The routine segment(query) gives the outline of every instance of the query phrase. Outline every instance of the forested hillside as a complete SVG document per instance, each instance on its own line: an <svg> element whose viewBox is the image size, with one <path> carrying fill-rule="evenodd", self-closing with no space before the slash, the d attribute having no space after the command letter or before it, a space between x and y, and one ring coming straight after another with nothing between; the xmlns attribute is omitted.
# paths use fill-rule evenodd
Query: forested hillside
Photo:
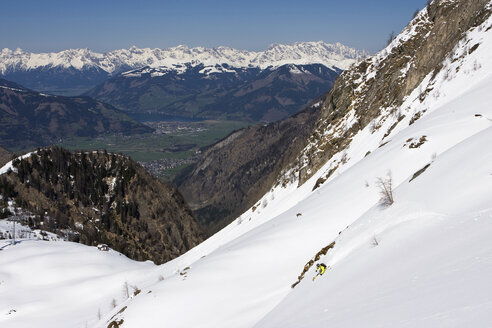
<svg viewBox="0 0 492 328"><path fill-rule="evenodd" d="M59 147L41 149L22 159L17 159L12 162L12 168L6 173L0 176L0 193L2 197L4 217L8 208L8 200L12 198L18 206L35 214L27 222L32 226L63 234L70 240L90 245L104 243L136 260L152 260L158 263L170 260L196 245L203 239L202 234L179 192L152 177L138 164L125 156L100 152L89 152L72 153Z"/></svg>

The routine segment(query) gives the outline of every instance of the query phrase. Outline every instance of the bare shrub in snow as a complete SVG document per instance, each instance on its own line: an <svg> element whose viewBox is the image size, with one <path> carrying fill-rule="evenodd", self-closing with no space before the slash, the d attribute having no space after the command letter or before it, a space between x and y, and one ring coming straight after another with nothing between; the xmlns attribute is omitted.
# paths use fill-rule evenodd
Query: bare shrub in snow
<svg viewBox="0 0 492 328"><path fill-rule="evenodd" d="M163 281L165 278L161 275L158 276L158 281Z"/></svg>
<svg viewBox="0 0 492 328"><path fill-rule="evenodd" d="M383 206L389 206L393 204L394 202L393 194L392 179L391 171L389 171L385 179L380 177L376 179L376 186L378 187L381 198L380 199L380 204Z"/></svg>
<svg viewBox="0 0 492 328"><path fill-rule="evenodd" d="M116 299L113 298L111 302L111 306L112 308L116 308L117 304L117 303Z"/></svg>
<svg viewBox="0 0 492 328"><path fill-rule="evenodd" d="M372 239L372 245L374 246L378 246L379 244L378 240L377 239L375 234Z"/></svg>
<svg viewBox="0 0 492 328"><path fill-rule="evenodd" d="M400 120L401 120L403 116L402 109L400 108L393 108L391 112L391 114L395 119L399 121Z"/></svg>
<svg viewBox="0 0 492 328"><path fill-rule="evenodd" d="M125 281L123 285L123 291L124 295L127 299L131 296L130 295L129 285L127 281Z"/></svg>
<svg viewBox="0 0 492 328"><path fill-rule="evenodd" d="M450 71L451 70L446 70L443 77L444 81L448 81L452 79L452 75Z"/></svg>

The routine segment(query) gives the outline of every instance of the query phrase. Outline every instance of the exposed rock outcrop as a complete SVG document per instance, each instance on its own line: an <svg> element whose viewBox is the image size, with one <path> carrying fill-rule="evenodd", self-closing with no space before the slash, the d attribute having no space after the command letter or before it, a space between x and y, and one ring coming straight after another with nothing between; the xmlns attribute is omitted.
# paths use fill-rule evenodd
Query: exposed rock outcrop
<svg viewBox="0 0 492 328"><path fill-rule="evenodd" d="M377 55L365 60L355 67L342 73L326 98L314 130L308 141L309 146L302 153L303 161L299 168L299 183L303 184L309 178L335 154L344 150L350 143L354 135L381 114L382 110L397 111L405 99L427 76L431 75L431 81L428 89L420 90L421 98L425 98L427 92L432 91L432 78L441 70L443 62L469 29L480 25L490 16L491 10L487 5L489 0L477 0L473 1L463 0L456 1L444 0L435 0L416 16L396 39ZM470 52L475 45L469 44Z"/></svg>

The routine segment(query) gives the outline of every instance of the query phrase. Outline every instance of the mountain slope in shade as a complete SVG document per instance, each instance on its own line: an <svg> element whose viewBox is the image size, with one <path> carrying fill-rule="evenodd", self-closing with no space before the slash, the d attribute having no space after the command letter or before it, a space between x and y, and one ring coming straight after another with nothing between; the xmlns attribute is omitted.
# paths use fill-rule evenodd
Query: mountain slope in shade
<svg viewBox="0 0 492 328"><path fill-rule="evenodd" d="M288 64L275 68L260 69L255 67L249 68L236 68L226 65L218 65L209 67L202 65L184 67L182 73L164 68L153 68L147 67L121 74L105 82L85 94L111 104L121 109L136 112L154 112L183 117L198 117L212 119L232 119L256 122L269 122L279 120L295 113L313 99L330 90L341 71L337 69L333 70L321 64L301 65Z"/></svg>
<svg viewBox="0 0 492 328"><path fill-rule="evenodd" d="M201 154L198 162L182 173L175 180L180 191L190 206L199 222L211 233L216 232L253 205L264 194L268 191L282 172L284 167L295 160L297 155L306 145L306 139L310 134L318 117L322 100L318 100L299 113L284 120L266 125L255 125L235 132L207 149Z"/></svg>
<svg viewBox="0 0 492 328"><path fill-rule="evenodd" d="M9 151L4 148L0 146L0 167L1 167L7 163L11 159L11 155Z"/></svg>
<svg viewBox="0 0 492 328"><path fill-rule="evenodd" d="M151 132L151 129L135 121L114 107L92 99L88 97L67 97L44 94L27 89L15 83L0 79L0 144L7 147L30 147L46 145L53 143L64 137L83 136L95 136L105 133L113 133L134 134Z"/></svg>

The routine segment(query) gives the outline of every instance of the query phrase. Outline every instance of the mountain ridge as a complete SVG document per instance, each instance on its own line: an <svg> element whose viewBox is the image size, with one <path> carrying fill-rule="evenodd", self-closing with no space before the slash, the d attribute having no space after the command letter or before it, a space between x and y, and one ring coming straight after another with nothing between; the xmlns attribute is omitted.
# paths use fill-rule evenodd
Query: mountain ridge
<svg viewBox="0 0 492 328"><path fill-rule="evenodd" d="M272 122L295 114L313 99L330 90L336 78L342 71L338 69L333 70L321 64L298 65L294 64L286 64L276 68L270 67L262 70L256 67L240 68L233 67L226 64L211 66L200 64L193 66L187 64L175 69L146 67L120 74L89 90L85 95L103 101L123 110L131 112L157 112L172 116L217 119L241 120L253 122Z"/></svg>
<svg viewBox="0 0 492 328"><path fill-rule="evenodd" d="M94 52L88 49L68 49L60 52L44 53L25 52L20 49L12 50L5 48L0 51L0 72L3 76L10 71L33 69L44 67L72 67L80 70L84 68L96 67L105 71L110 74L116 74L124 71L146 66L155 67L164 66L168 67L184 63L212 65L225 63L235 67L246 67L255 66L263 68L271 66L280 66L284 64L304 64L319 63L329 67L337 67L341 69L346 69L354 62L367 56L369 52L348 47L340 43L330 44L321 41L316 42L299 42L287 45L283 44L273 44L264 51L256 51L238 50L230 47L220 46L215 48L179 46L164 49L138 48L133 46L129 49L121 49L103 53Z"/></svg>
<svg viewBox="0 0 492 328"><path fill-rule="evenodd" d="M32 147L48 145L53 143L61 138L72 136L93 136L111 132L115 133L132 134L148 133L154 130L132 119L123 112L107 104L92 99L86 96L82 97L64 97L37 92L12 82L0 78L0 143L5 147Z"/></svg>

